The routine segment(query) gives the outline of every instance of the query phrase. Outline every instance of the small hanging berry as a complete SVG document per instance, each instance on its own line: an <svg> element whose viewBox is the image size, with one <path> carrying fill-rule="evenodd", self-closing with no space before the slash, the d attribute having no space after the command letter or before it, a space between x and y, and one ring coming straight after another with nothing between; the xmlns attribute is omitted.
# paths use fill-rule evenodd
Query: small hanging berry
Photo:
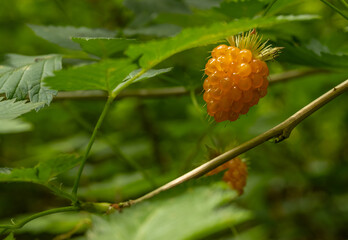
<svg viewBox="0 0 348 240"><path fill-rule="evenodd" d="M237 157L223 164L211 171L205 175L210 176L218 173L222 171L226 170L223 176L223 180L228 184L230 188L235 190L241 195L243 194L243 190L246 184L247 176L248 175L246 162L245 164L241 159Z"/></svg>
<svg viewBox="0 0 348 240"><path fill-rule="evenodd" d="M226 40L230 43L230 46L224 45L220 45L213 49L211 56L205 67L205 74L208 75L203 84L204 92L203 98L207 104L207 111L210 116L213 116L216 122L228 121L234 121L238 119L240 114L246 114L249 110L249 108L257 104L260 98L264 97L267 93L268 82L267 78L269 74L268 65L264 62L274 58L279 54L280 47L272 48L267 42L262 43L262 39L254 30L243 34L230 37Z"/></svg>

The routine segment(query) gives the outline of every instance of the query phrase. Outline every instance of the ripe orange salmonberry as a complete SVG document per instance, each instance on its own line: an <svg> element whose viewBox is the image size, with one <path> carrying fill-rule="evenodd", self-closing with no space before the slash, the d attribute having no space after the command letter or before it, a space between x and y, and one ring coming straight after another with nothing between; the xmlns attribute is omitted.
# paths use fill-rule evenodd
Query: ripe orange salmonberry
<svg viewBox="0 0 348 240"><path fill-rule="evenodd" d="M228 184L230 188L235 190L241 195L246 184L247 176L248 175L247 168L246 164L239 158L237 157L223 164L211 171L205 175L210 176L218 173L222 171L226 170L223 176L223 180Z"/></svg>
<svg viewBox="0 0 348 240"><path fill-rule="evenodd" d="M231 37L227 39L232 46L220 45L213 49L211 53L212 57L207 63L205 67L205 74L209 76L204 81L203 87L205 91L203 98L207 105L207 111L210 116L213 116L216 122L220 122L228 120L233 121L237 120L240 114L246 114L252 106L256 105L260 98L264 97L267 93L269 69L265 61L274 58L278 53L280 48L272 48L269 46L261 45L261 39L255 33L250 31L249 33Z"/></svg>

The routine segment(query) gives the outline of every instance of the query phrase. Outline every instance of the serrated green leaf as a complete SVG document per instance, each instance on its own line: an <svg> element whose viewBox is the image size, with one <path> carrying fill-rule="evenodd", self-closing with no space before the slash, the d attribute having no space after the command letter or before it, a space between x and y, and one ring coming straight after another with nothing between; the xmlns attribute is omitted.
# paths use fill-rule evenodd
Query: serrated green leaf
<svg viewBox="0 0 348 240"><path fill-rule="evenodd" d="M6 119L0 119L0 134L18 133L21 132L29 131L32 129L32 125L30 123L22 121L23 120L18 119L14 119L10 120Z"/></svg>
<svg viewBox="0 0 348 240"><path fill-rule="evenodd" d="M181 27L171 24L159 24L155 25L152 25L148 27L143 27L135 29L129 28L123 30L123 33L128 36L140 35L144 35L162 37L166 37L173 36L180 32L181 31Z"/></svg>
<svg viewBox="0 0 348 240"><path fill-rule="evenodd" d="M34 56L30 56L15 54L6 54L5 56L5 60L3 64L7 66L14 67L21 67L25 65L31 64L43 58L51 56L58 56L53 54L51 55Z"/></svg>
<svg viewBox="0 0 348 240"><path fill-rule="evenodd" d="M89 38L91 37L79 38L73 37L72 40L77 43L79 43L82 49L87 52L100 57L107 57L112 55L115 53L120 52L126 49L130 44L135 43L135 39L113 38Z"/></svg>
<svg viewBox="0 0 348 240"><path fill-rule="evenodd" d="M172 38L152 41L146 43L135 45L131 45L126 52L127 55L134 59L135 59L141 56L139 65L145 69L149 69L171 56L179 52L192 48L214 43L223 39L231 35L234 35L247 30L258 27L266 27L291 21L302 21L315 19L319 17L312 15L305 15L293 16L288 16L266 17L251 19L243 19L229 23L216 23L208 27L201 27L184 29L181 33Z"/></svg>
<svg viewBox="0 0 348 240"><path fill-rule="evenodd" d="M53 179L58 175L65 172L70 169L74 167L80 162L82 158L78 157L75 155L61 155L54 158L42 161L39 164L32 168L14 169L4 168L0 168L0 182L31 182L41 184L46 184Z"/></svg>
<svg viewBox="0 0 348 240"><path fill-rule="evenodd" d="M33 103L25 101L17 101L16 103L15 99L1 101L3 98L0 97L0 120L10 120L18 117L23 114L28 112L43 105L45 103Z"/></svg>
<svg viewBox="0 0 348 240"><path fill-rule="evenodd" d="M111 31L104 29L92 29L84 27L78 27L80 28L69 26L42 26L29 24L28 26L35 32L35 34L44 39L65 48L68 48L76 50L81 50L80 45L72 40L71 38L74 37L114 37L117 32L115 31Z"/></svg>
<svg viewBox="0 0 348 240"><path fill-rule="evenodd" d="M161 240L165 239L178 240L200 239L247 220L251 217L250 213L231 204L223 205L236 197L236 193L220 183L212 185L193 187L188 189L178 195L167 198L159 198L148 200L146 202L138 204L129 209L124 209L123 214L116 213L109 216L99 217L95 216L93 219L93 229L87 233L88 239L113 240Z"/></svg>
<svg viewBox="0 0 348 240"><path fill-rule="evenodd" d="M96 90L94 89L104 90L109 92L122 82L125 77L136 68L136 65L132 64L129 59L121 59L113 60L109 59L100 62L82 66L79 66L64 70L55 73L55 76L45 79L45 83L54 89L59 90L69 91L76 90Z"/></svg>
<svg viewBox="0 0 348 240"><path fill-rule="evenodd" d="M0 89L0 93L5 93L7 98L21 100L29 96L30 101L35 103L39 102L43 102L48 105L52 100L54 94L57 92L48 88L43 84L43 79L54 74L53 72L61 69L61 56L57 55L48 55L31 57L11 54L13 55L9 55L8 63L14 67L4 66L0 66Z"/></svg>
<svg viewBox="0 0 348 240"><path fill-rule="evenodd" d="M15 240L14 235L13 233L12 233L8 235L4 240Z"/></svg>

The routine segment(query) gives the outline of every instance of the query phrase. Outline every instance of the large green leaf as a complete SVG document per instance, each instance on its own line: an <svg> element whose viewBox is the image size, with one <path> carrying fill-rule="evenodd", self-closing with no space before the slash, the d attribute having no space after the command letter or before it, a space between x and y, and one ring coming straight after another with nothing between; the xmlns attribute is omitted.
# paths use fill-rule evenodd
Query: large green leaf
<svg viewBox="0 0 348 240"><path fill-rule="evenodd" d="M135 40L133 39L115 38L100 38L102 37L94 38L87 37L81 38L77 38L75 37L71 39L75 42L79 43L82 49L87 52L100 57L104 57L104 58L112 55L115 53L125 50L129 45L135 42Z"/></svg>
<svg viewBox="0 0 348 240"><path fill-rule="evenodd" d="M78 27L80 28L69 26L47 26L31 25L30 23L29 27L35 32L35 34L45 39L46 40L56 44L62 47L77 50L81 49L79 44L72 41L72 37L114 37L117 32L104 29L92 29L84 27Z"/></svg>
<svg viewBox="0 0 348 240"><path fill-rule="evenodd" d="M20 100L25 99L28 95L31 102L43 102L48 105L52 100L53 96L57 92L46 87L43 82L43 79L54 74L53 72L61 69L61 56L57 55L33 56L31 57L11 54L13 55L8 55L7 63L11 66L0 66L0 93L5 93L7 98Z"/></svg>
<svg viewBox="0 0 348 240"><path fill-rule="evenodd" d="M96 89L110 91L114 89L117 85L121 83L126 76L135 69L136 69L136 65L132 64L129 59L121 59L113 60L105 60L100 62L87 65L79 66L57 72L54 77L47 78L45 81L48 85L54 89L59 90L69 91L74 90L94 90Z"/></svg>
<svg viewBox="0 0 348 240"><path fill-rule="evenodd" d="M23 114L28 112L43 105L43 103L32 103L24 101L17 101L16 103L15 99L1 101L3 98L0 97L0 120L10 120L18 117Z"/></svg>
<svg viewBox="0 0 348 240"><path fill-rule="evenodd" d="M87 233L88 239L113 240L161 240L166 239L177 240L200 239L215 233L239 223L243 222L251 217L249 212L238 207L227 203L236 197L236 193L228 188L225 184L220 182L212 185L194 187L190 188L178 195L167 197L159 197L136 205L129 209L125 209L122 214L116 213L109 216L99 217L94 217L93 222L93 229Z"/></svg>
<svg viewBox="0 0 348 240"><path fill-rule="evenodd" d="M54 179L54 177L62 173L63 173L77 165L81 160L81 158L74 155L61 155L48 160L44 160L34 167L30 168L13 169L7 168L0 168L0 182L31 182L41 184L46 184L50 181Z"/></svg>
<svg viewBox="0 0 348 240"><path fill-rule="evenodd" d="M208 27L189 28L184 30L179 34L174 37L168 39L151 41L143 44L131 45L126 52L131 58L135 59L141 56L140 61L141 68L149 69L167 58L179 52L192 48L209 44L214 43L231 35L234 35L247 30L258 27L266 27L291 21L299 21L315 19L318 16L310 15L300 15L298 16L288 16L266 17L251 19L243 19L229 23L216 23Z"/></svg>
<svg viewBox="0 0 348 240"><path fill-rule="evenodd" d="M144 35L162 37L166 37L173 36L180 32L182 28L178 26L173 24L158 24L156 25L152 25L148 27L142 27L134 29L130 28L127 28L123 30L124 34L128 36L140 35Z"/></svg>
<svg viewBox="0 0 348 240"><path fill-rule="evenodd" d="M344 54L335 54L331 52L327 47L323 46L320 42L316 40L312 40L308 45L304 46L297 46L287 42L281 42L281 46L284 46L283 54L280 55L278 59L280 61L285 61L290 62L296 64L304 65L313 67L331 69L341 69L345 70L348 69L348 55Z"/></svg>

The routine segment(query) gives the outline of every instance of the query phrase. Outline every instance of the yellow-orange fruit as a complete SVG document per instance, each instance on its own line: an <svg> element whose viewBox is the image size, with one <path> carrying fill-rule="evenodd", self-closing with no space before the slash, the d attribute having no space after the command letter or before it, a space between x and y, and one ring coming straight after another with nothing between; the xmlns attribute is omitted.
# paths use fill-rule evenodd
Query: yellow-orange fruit
<svg viewBox="0 0 348 240"><path fill-rule="evenodd" d="M207 105L207 110L209 115L214 117L216 122L220 122L228 120L233 121L237 120L240 114L246 114L252 106L256 105L260 98L264 97L267 93L269 71L266 63L254 57L251 51L247 49L240 49L234 46L220 45L212 50L212 57L207 63L205 67L205 72L208 76L205 80L203 86L205 91L203 98Z"/></svg>
<svg viewBox="0 0 348 240"><path fill-rule="evenodd" d="M237 157L223 164L211 171L205 175L210 176L218 173L222 171L226 170L223 176L223 180L228 184L230 188L235 190L241 195L246 184L248 172L247 171L247 167L245 163L239 158Z"/></svg>

